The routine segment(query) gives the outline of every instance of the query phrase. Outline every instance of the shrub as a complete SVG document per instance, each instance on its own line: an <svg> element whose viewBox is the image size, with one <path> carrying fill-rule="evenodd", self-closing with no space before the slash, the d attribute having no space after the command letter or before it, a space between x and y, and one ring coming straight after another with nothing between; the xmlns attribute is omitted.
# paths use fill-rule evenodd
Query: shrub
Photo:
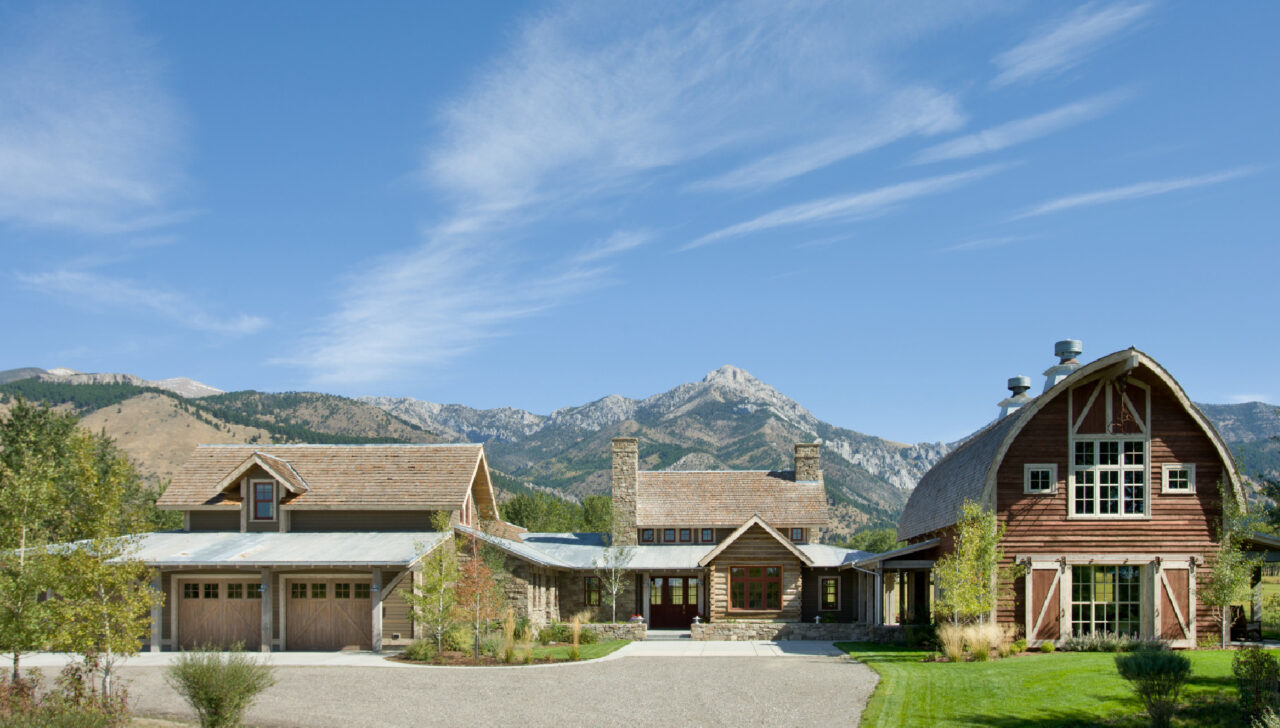
<svg viewBox="0 0 1280 728"><path fill-rule="evenodd" d="M907 646L917 648L936 649L938 645L936 626L932 624L907 624L905 628ZM824 624L827 620L830 615L825 615Z"/></svg>
<svg viewBox="0 0 1280 728"><path fill-rule="evenodd" d="M1014 641L1010 646L1011 654L1019 654L1025 652L1027 649L1027 640L1021 638Z"/></svg>
<svg viewBox="0 0 1280 728"><path fill-rule="evenodd" d="M538 633L538 640L543 646L553 642L568 643L573 639L571 623L553 622L542 627ZM579 644L593 644L599 640L597 634L591 630L580 630L579 639Z"/></svg>
<svg viewBox="0 0 1280 728"><path fill-rule="evenodd" d="M1117 669L1121 677L1128 681L1139 698L1143 702L1155 728L1169 727L1181 687L1190 676L1191 666L1189 658L1182 654L1166 650L1156 651L1140 651L1117 656L1115 660Z"/></svg>
<svg viewBox="0 0 1280 728"><path fill-rule="evenodd" d="M939 626L936 631L940 650L947 659L952 662L964 662L964 633L962 628L950 623L944 623Z"/></svg>
<svg viewBox="0 0 1280 728"><path fill-rule="evenodd" d="M1040 644L1039 648L1042 653L1051 653L1055 651L1056 647L1054 642L1047 640Z"/></svg>
<svg viewBox="0 0 1280 728"><path fill-rule="evenodd" d="M71 663L60 673L52 690L41 690L41 674L35 671L16 681L0 678L0 724L8 728L121 728L129 723L130 717L127 708L127 698L123 690L117 689L109 696L104 696L92 687L92 674L95 663L91 660L87 663Z"/></svg>
<svg viewBox="0 0 1280 728"><path fill-rule="evenodd" d="M183 652L167 670L167 681L195 710L202 728L219 728L241 725L244 714L259 694L275 683L272 667L259 662L251 655L238 651L225 653L204 648L191 652Z"/></svg>
<svg viewBox="0 0 1280 728"><path fill-rule="evenodd" d="M419 661L428 662L434 659L437 655L436 645L434 639L425 639L421 640L416 640L406 647L402 653L402 657L412 660Z"/></svg>
<svg viewBox="0 0 1280 728"><path fill-rule="evenodd" d="M473 646L472 630L464 626L457 626L444 633L442 641L442 646L444 651L460 652L469 652Z"/></svg>
<svg viewBox="0 0 1280 728"><path fill-rule="evenodd" d="M1233 658L1232 671L1239 689L1239 699L1242 710L1252 719L1260 718L1265 712L1280 710L1280 663L1271 652L1258 648L1249 648L1237 651Z"/></svg>

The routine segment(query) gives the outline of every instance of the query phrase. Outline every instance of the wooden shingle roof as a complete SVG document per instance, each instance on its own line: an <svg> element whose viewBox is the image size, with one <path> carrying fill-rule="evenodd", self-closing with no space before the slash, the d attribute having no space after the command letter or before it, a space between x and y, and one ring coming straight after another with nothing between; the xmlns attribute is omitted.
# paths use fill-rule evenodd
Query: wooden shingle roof
<svg viewBox="0 0 1280 728"><path fill-rule="evenodd" d="M304 510L460 510L483 459L483 447L477 444L398 445L198 445L156 504L163 509L185 509L232 504L219 491L219 482L255 454L273 465L272 471L289 470L288 479L305 483L307 490L290 498L283 507Z"/></svg>
<svg viewBox="0 0 1280 728"><path fill-rule="evenodd" d="M636 498L636 525L644 527L656 527L682 525L716 527L737 527L758 514L765 522L782 526L826 526L828 522L827 501L822 481L796 483L793 471L639 471Z"/></svg>

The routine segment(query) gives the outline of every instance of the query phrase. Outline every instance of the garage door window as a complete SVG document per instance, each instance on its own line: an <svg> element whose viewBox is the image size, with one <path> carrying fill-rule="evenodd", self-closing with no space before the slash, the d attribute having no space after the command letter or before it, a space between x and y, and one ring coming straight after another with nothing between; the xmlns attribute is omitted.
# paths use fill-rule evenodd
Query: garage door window
<svg viewBox="0 0 1280 728"><path fill-rule="evenodd" d="M290 584L290 596L294 599L305 599L307 596L307 585L303 583L298 583L294 582Z"/></svg>
<svg viewBox="0 0 1280 728"><path fill-rule="evenodd" d="M207 583L203 585L203 599L218 599L219 593L219 585L216 583Z"/></svg>
<svg viewBox="0 0 1280 728"><path fill-rule="evenodd" d="M354 585L356 599L370 599L370 585L358 583Z"/></svg>
<svg viewBox="0 0 1280 728"><path fill-rule="evenodd" d="M347 583L336 583L334 586L334 596L338 599L349 599L351 594L351 585Z"/></svg>
<svg viewBox="0 0 1280 728"><path fill-rule="evenodd" d="M323 583L313 583L311 586L311 598L316 599L326 599L327 584Z"/></svg>
<svg viewBox="0 0 1280 728"><path fill-rule="evenodd" d="M183 599L199 599L199 585L194 583L183 583Z"/></svg>
<svg viewBox="0 0 1280 728"><path fill-rule="evenodd" d="M227 585L227 599L240 599L244 598L244 585L239 583L232 583Z"/></svg>

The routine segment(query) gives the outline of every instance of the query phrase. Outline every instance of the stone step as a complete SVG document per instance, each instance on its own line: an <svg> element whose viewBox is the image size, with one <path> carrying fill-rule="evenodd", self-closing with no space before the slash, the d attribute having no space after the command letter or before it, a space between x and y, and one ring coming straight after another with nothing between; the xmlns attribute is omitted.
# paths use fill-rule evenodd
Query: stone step
<svg viewBox="0 0 1280 728"><path fill-rule="evenodd" d="M657 630L651 629L647 631L645 640L684 640L691 639L691 634L689 630Z"/></svg>

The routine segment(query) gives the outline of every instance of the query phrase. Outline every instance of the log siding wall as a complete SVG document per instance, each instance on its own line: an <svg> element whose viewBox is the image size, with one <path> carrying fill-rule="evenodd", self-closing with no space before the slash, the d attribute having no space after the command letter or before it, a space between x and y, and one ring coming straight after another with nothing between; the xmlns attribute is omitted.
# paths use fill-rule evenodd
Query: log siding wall
<svg viewBox="0 0 1280 728"><path fill-rule="evenodd" d="M759 527L752 527L718 555L709 567L709 616L711 621L730 619L759 619L789 621L799 621L802 615L801 596L801 579L802 563L772 536ZM729 610L729 567L740 565L777 565L782 567L782 610L741 612Z"/></svg>

